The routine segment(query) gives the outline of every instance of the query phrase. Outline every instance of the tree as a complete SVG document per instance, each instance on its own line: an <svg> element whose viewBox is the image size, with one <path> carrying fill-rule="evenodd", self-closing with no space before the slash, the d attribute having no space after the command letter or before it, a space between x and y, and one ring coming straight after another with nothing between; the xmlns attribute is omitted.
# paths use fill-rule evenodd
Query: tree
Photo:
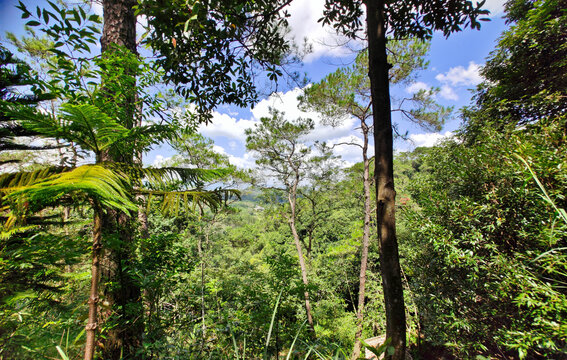
<svg viewBox="0 0 567 360"><path fill-rule="evenodd" d="M258 125L253 129L246 129L246 149L253 151L260 156L255 162L272 177L277 183L272 186L278 187L283 185L283 190L287 197L289 209L286 215L287 221L293 237L297 252L303 281L305 287L304 292L306 314L308 322L314 335L314 324L312 316L308 288L309 284L306 266L300 239L296 224L297 216L297 198L299 188L302 182L306 181L311 163L316 161L320 161L331 156L323 152L322 157L317 157L312 154L312 148L301 139L314 129L314 124L312 120L299 118L293 122L285 119L284 114L274 109L270 109L271 117L263 117Z"/></svg>
<svg viewBox="0 0 567 360"><path fill-rule="evenodd" d="M566 49L555 42L565 37L566 17L558 1L509 1L506 6L506 17L512 26L502 35L495 50L488 57L483 72L487 80L477 88L475 103L464 111L464 123L456 138L420 156L426 169L417 176L412 188L412 195L421 210L409 212L407 219L414 232L411 237L417 250L409 261L419 266L418 272L410 275L424 322L424 338L435 345L453 343L452 350L460 359L480 354L487 356L499 353L508 358L532 359L561 357L565 352L565 327L554 325L565 323L567 300L564 286L566 257L564 246L567 220L565 213L565 168L566 120L564 103L558 99L565 96L564 83L567 69L560 60Z"/></svg>
<svg viewBox="0 0 567 360"><path fill-rule="evenodd" d="M50 10L37 8L38 19L27 22L31 26L45 25L40 29L54 41L52 52L56 55L55 64L49 72L52 78L48 86L72 104L87 106L88 114L78 110L73 113L74 119L62 124L53 116L39 128L48 136L60 136L65 140L74 139L95 153L97 163L128 170L133 182L124 193L133 201L143 178L147 181L161 184L174 178L195 185L199 190L189 189L173 194L160 188L145 192L144 195L163 196L173 208L183 202L179 198L195 199L199 197L210 205L220 205L221 199L200 188L203 179L218 176L219 171L209 173L195 169L161 169L150 172L142 170L139 155L152 144L170 138L176 130L176 126L162 125L139 126L144 117L161 113L163 103L139 86L155 83L156 77L148 76L149 65L141 63L135 52L135 32L131 22L135 20L131 2L109 3L105 5L105 21L102 41L103 53L92 62L84 54L91 52L87 43L95 43L96 26L88 23L97 20L96 15L89 15L81 8L68 10L50 2ZM98 313L109 329L104 338L103 354L104 358L135 357L141 342L143 327L142 309L140 305L140 289L135 279L133 258L135 254L134 221L128 212L104 208L105 204L95 204L94 221L97 227L94 232L95 245L93 249L100 252L100 271L103 281L105 306ZM96 291L98 278L95 270L92 279L91 314L87 327L88 343L84 358L91 358L94 351L94 334L98 323L96 307L101 305ZM24 19L35 16L20 4ZM79 55L72 55L60 50L64 44ZM35 116L35 124L42 124L42 120Z"/></svg>
<svg viewBox="0 0 567 360"><path fill-rule="evenodd" d="M386 335L394 349L391 359L400 360L405 357L405 315L403 293L395 228L395 191L393 177L393 136L389 87L389 67L386 42L388 31L396 39L416 37L422 39L430 38L435 30L440 30L446 36L469 25L473 28L481 28L477 18L488 12L480 8L485 2L477 3L476 7L470 1L454 0L440 0L425 2L414 0L387 2L382 0L378 1L346 0L334 1L326 0L323 24L332 24L337 31L353 38L362 30L362 4L366 6L366 23L369 59L369 72L374 130L376 194L377 222L380 245L380 259L386 311L387 327Z"/></svg>
<svg viewBox="0 0 567 360"><path fill-rule="evenodd" d="M368 76L368 53L364 51L358 54L352 67L339 69L333 73L328 75L320 82L305 89L304 94L300 98L300 106L306 109L315 110L322 114L326 123L336 127L348 117L353 116L359 121L362 138L362 144L351 142L346 144L360 147L363 160L363 174L362 179L364 199L364 213L357 313L358 325L352 359L358 359L360 351L360 338L362 334L365 296L366 274L370 233L371 201L370 155L368 153L369 138L372 132L372 125L366 122L372 117L372 104L370 90L370 82ZM394 85L410 83L414 78L417 71L426 68L427 64L423 58L428 49L428 44L421 41L397 41L389 43L389 52L394 55L394 63L389 76L390 83ZM449 115L451 110L438 105L432 98L439 90L419 90L410 98L401 99L398 103L399 108L393 111L400 111L404 118L424 126L439 130L445 119Z"/></svg>
<svg viewBox="0 0 567 360"><path fill-rule="evenodd" d="M477 96L477 107L482 109L487 115L486 120L497 119L500 124L522 125L544 118L564 113L567 109L564 99L567 85L567 72L565 63L560 60L567 56L567 49L563 45L567 40L567 20L562 11L566 4L562 1L507 1L506 8L506 18L511 27L503 33L498 46L490 55L481 73L488 81L482 84Z"/></svg>

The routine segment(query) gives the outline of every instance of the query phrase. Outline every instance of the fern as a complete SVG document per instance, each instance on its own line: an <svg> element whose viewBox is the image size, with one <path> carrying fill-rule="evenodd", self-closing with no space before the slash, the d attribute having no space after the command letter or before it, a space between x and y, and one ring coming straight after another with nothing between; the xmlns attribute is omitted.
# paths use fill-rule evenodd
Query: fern
<svg viewBox="0 0 567 360"><path fill-rule="evenodd" d="M30 185L37 182L45 179L55 174L63 172L68 170L68 168L60 167L48 167L42 169L31 171L25 171L13 173L6 173L0 175L0 193L6 193L14 191L14 188L19 187Z"/></svg>
<svg viewBox="0 0 567 360"><path fill-rule="evenodd" d="M8 200L14 200L21 198L25 199L24 203L29 207L28 211L34 212L47 206L56 205L61 198L74 193L82 193L93 199L97 199L103 206L120 210L125 212L138 210L136 206L129 198L130 179L124 174L115 170L112 170L100 165L84 165L70 171L53 175L39 182L28 186L16 187L7 197ZM23 203L20 199L19 203Z"/></svg>
<svg viewBox="0 0 567 360"><path fill-rule="evenodd" d="M231 169L204 169L190 168L169 167L165 168L142 168L138 170L137 175L140 179L146 182L151 189L165 189L174 183L180 183L190 187L203 187L206 182L217 181L222 179L229 175L232 171Z"/></svg>
<svg viewBox="0 0 567 360"><path fill-rule="evenodd" d="M117 142L129 136L129 130L111 118L94 105L86 104L75 105L66 103L61 106L60 116L56 117L38 112L28 108L23 108L12 109L10 115L15 119L21 121L22 126L28 129L36 132L44 136L62 139L75 143L85 150L89 150L99 154Z"/></svg>
<svg viewBox="0 0 567 360"><path fill-rule="evenodd" d="M148 195L147 207L149 208L152 202L153 198L158 197L162 198L161 211L166 214L173 214L177 216L179 211L183 209L188 212L195 212L197 207L208 206L213 212L225 205L228 199L235 198L240 199L240 191L235 189L226 189L204 190L200 189L183 191L170 191L148 190L143 189L140 193Z"/></svg>

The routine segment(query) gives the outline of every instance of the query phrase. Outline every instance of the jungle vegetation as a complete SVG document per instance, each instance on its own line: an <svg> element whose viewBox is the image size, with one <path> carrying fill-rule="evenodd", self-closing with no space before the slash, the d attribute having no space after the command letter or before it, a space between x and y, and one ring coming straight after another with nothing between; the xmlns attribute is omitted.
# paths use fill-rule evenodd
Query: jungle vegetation
<svg viewBox="0 0 567 360"><path fill-rule="evenodd" d="M0 359L360 359L366 350L393 359L483 359L565 359L567 352L567 16L565 0L509 0L505 6L506 29L481 70L483 82L474 89L472 103L456 111L436 103L438 89L422 90L401 102L390 101L389 88L409 83L428 66L425 57L434 31L448 36L467 27L480 30L484 5L461 0L327 1L321 22L350 38L367 42L353 62L305 88L298 101L301 109L318 112L328 126L339 126L348 118L355 118L363 142L348 144L359 148L362 161L345 168L331 145L313 141L314 120L289 117L277 108L246 131L246 147L256 158L256 169L239 169L196 129L212 120L213 111L224 103L244 107L257 103L264 90L257 85L268 80L275 89L287 81L297 84L301 77L289 66L300 61L286 36L288 0L165 1L103 0L104 17L96 16L87 2L46 1L43 7L20 2L17 6L26 25L27 36L6 35L7 42L0 45ZM439 131L449 116L459 116L463 124L453 136L432 147L394 153L393 139L405 134L392 120L392 111L428 129ZM145 166L144 154L164 142L177 152L163 167ZM137 39L136 18L147 18L146 34ZM376 348L363 340L379 336L384 340Z"/></svg>

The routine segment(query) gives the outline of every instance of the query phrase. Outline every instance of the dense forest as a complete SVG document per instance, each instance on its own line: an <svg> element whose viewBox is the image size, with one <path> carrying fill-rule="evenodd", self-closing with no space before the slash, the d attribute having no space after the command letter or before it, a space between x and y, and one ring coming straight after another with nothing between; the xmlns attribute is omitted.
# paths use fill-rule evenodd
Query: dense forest
<svg viewBox="0 0 567 360"><path fill-rule="evenodd" d="M483 80L474 90L470 105L454 111L437 103L439 88L423 89L401 102L390 96L390 88L414 81L416 72L427 68L426 55L434 32L449 36L468 27L482 32L485 4L459 0L326 1L320 23L363 45L351 63L302 88L298 108L318 112L326 125L335 128L352 118L362 142L352 144L362 161L346 167L332 145L314 140L315 122L307 118L291 118L278 108L246 130L246 149L256 158L254 169L239 168L197 129L213 120L212 113L224 103L247 108L285 83L297 86L302 80L293 66L301 61L300 50L286 37L288 0L163 1L147 0L102 0L103 16L96 15L90 2L16 2L26 28L25 36L7 32L0 46L0 359L362 359L383 355L387 359L567 359L567 0L509 0L504 7L507 26L480 71ZM392 116L393 111L420 127L439 131L450 115L461 118L460 129L434 146L394 152L394 140L406 136ZM176 153L162 166L148 166L143 156L163 143ZM145 34L136 33L136 18L146 19Z"/></svg>

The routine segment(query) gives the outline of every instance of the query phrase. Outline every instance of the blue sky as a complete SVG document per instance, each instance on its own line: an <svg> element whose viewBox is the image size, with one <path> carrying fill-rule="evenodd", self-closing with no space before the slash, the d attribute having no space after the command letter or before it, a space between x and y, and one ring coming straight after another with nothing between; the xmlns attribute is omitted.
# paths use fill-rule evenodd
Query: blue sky
<svg viewBox="0 0 567 360"><path fill-rule="evenodd" d="M441 91L436 99L444 106L453 106L457 109L470 103L470 90L482 80L478 72L489 53L495 47L497 38L507 28L501 17L504 0L487 0L486 6L492 13L490 22L484 22L480 31L467 29L462 32L453 34L447 39L440 34L435 34L428 57L430 64L429 69L421 72L416 82L408 87L393 89L394 94L403 95L417 89L431 87L440 87ZM215 141L215 148L218 152L226 153L234 164L241 167L252 167L254 163L253 155L246 152L244 141L244 129L254 126L261 116L267 116L269 105L283 111L291 118L300 116L313 118L317 124L312 139L326 141L332 144L356 137L355 120L347 121L339 128L324 127L320 124L318 115L314 113L301 113L297 108L296 98L302 90L298 88L286 88L276 95L263 99L252 109L241 109L230 106L220 106L215 113L212 124L200 128L201 132ZM328 28L324 28L316 21L321 17L324 0L295 0L289 9L291 31L289 36L301 42L306 37L313 47L313 52L306 56L300 71L305 72L312 82L317 82L327 74L333 72L342 64L349 64L354 54L344 47L328 46L343 42ZM401 131L408 131L411 141L396 141L396 150L407 150L417 146L430 146L438 139L457 129L459 125L458 111L455 111L454 119L448 121L440 133L430 133L412 124L401 122L399 126ZM16 0L0 0L0 32L10 31L18 33L22 32L24 22L20 18L19 10L15 9ZM146 155L145 162L149 164L161 164L174 154L168 146L161 146ZM335 151L349 164L360 160L358 147L338 146ZM22 1L31 8L44 1ZM100 6L95 4L94 11L100 13Z"/></svg>

